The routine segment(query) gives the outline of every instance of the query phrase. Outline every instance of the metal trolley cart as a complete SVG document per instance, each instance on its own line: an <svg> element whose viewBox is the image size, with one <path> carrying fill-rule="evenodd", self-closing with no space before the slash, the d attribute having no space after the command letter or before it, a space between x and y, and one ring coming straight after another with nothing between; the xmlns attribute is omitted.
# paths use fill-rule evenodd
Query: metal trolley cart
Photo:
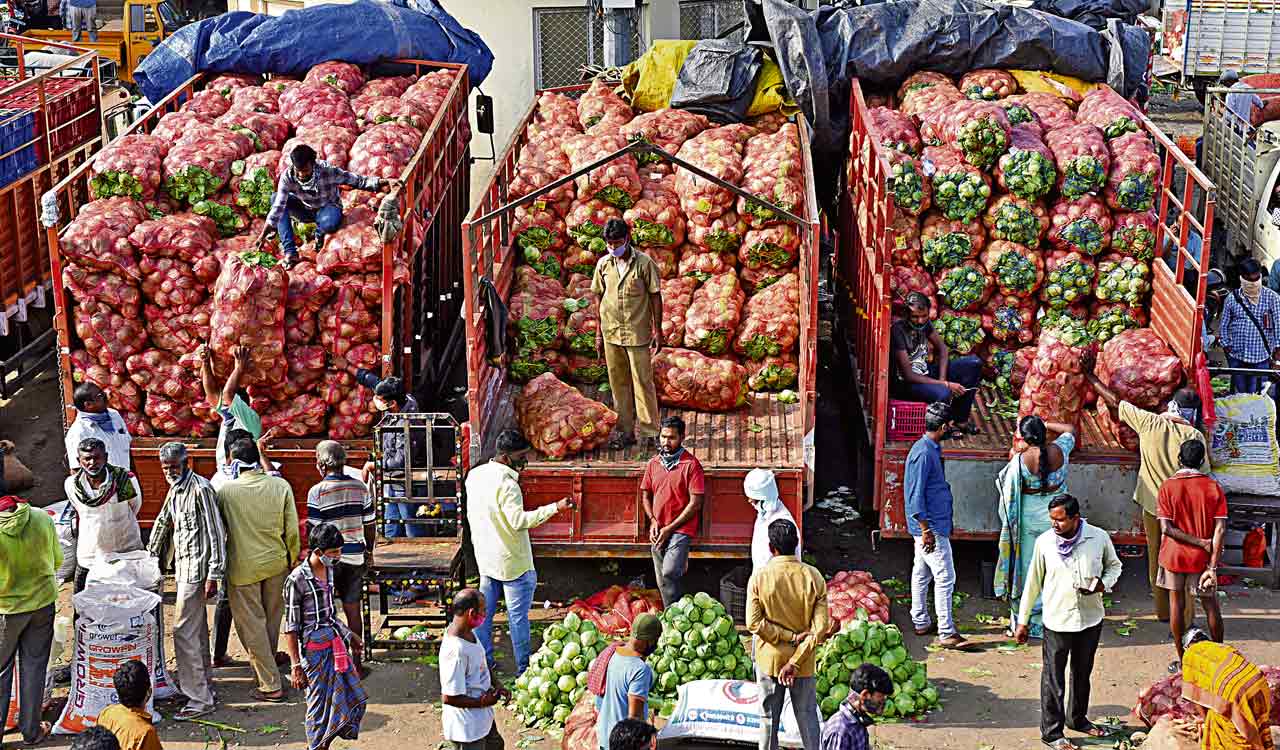
<svg viewBox="0 0 1280 750"><path fill-rule="evenodd" d="M447 622L447 608L462 585L462 567L455 562L460 546L464 502L461 433L458 422L446 413L394 413L385 415L374 431L372 458L375 469L371 481L379 533L385 533L389 524L398 524L402 534L374 548L372 565L366 574L361 608L364 634L364 658L370 659L374 648L429 650L435 648ZM411 594L414 606L392 614L392 589ZM402 628L410 628L411 637L400 640L392 635ZM372 604L375 597L378 603L376 619Z"/></svg>

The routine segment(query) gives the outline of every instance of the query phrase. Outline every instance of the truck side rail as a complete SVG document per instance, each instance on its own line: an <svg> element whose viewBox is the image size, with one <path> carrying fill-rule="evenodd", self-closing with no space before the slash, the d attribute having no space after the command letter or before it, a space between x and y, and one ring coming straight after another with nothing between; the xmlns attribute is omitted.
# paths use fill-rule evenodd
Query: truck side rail
<svg viewBox="0 0 1280 750"><path fill-rule="evenodd" d="M1259 235L1255 220L1265 183L1259 184L1256 173L1258 143L1274 147L1280 146L1280 137L1271 130L1253 126L1226 107L1227 94L1280 94L1280 89L1232 89L1213 87L1206 90L1203 126L1202 162L1204 171L1218 187L1218 212L1230 234L1231 251L1242 250L1259 258L1263 257L1263 240Z"/></svg>
<svg viewBox="0 0 1280 750"><path fill-rule="evenodd" d="M809 342L799 353L800 370L798 388L806 435L814 429L813 405L816 398L816 362L818 243L820 228L812 179L806 179L806 210L810 218L804 218L749 193L651 144L636 142L614 152L509 203L506 189L514 176L527 129L536 113L536 97L500 157L488 190L463 226L466 268L464 272L468 351L468 408L472 424L470 454L473 459L482 459L491 453L498 397L506 381L504 364L493 361L487 350L483 304L478 281L487 278L504 301L509 298L515 265L510 216L514 210L627 153L649 153L728 190L740 197L757 201L800 228L809 251L801 251L800 285L802 301L800 309L801 340ZM813 175L807 130L802 125L798 130L805 175ZM586 85L547 90L568 94L584 92Z"/></svg>
<svg viewBox="0 0 1280 750"><path fill-rule="evenodd" d="M428 253L445 261L440 267L447 270L450 247L433 248L424 253L412 246L414 216L421 216L425 237L432 237L431 229L442 200L451 193L451 180L469 159L468 145L455 136L466 122L469 87L466 64L403 59L388 62L413 66L417 75L429 70L449 69L457 71L447 97L401 177L404 182L399 209L404 228L399 235L383 245L381 342L383 375L412 372L411 340L418 332L413 329L413 300L396 300L397 285L391 272L397 249L404 247L411 266ZM62 277L63 263L59 249L59 236L89 199L90 163L82 164L44 194L42 219L46 227L52 279ZM64 401L64 427L74 419L75 411L70 399L74 387L70 357L72 343L67 292L59 282L52 287L56 309L54 324L58 334L60 384ZM166 113L175 112L196 92L205 74L197 74L172 91L122 133L126 135L150 133ZM189 444L211 449L213 439L184 438ZM285 443L312 449L318 440L289 440ZM159 438L135 440L135 446L149 446L165 441ZM442 291L434 301L453 302ZM455 277L441 277L437 279L451 286ZM449 143L439 143L442 134L449 136ZM457 208L447 212L456 216ZM398 333L397 320L403 325Z"/></svg>
<svg viewBox="0 0 1280 750"><path fill-rule="evenodd" d="M18 109L16 113L0 116L0 133L24 117L34 116L33 138L0 150L0 163L33 146L38 156L35 169L0 188L0 305L5 311L0 316L0 335L7 334L7 317L33 301L43 302L45 289L51 278L48 241L37 225L41 193L85 162L99 149L103 141L103 127L98 54L73 45L42 41L8 34L0 34L0 43L10 46L16 51L17 78L0 87L0 109ZM53 82L65 83L62 72L87 69L93 72L88 79L92 105L83 112L65 119L55 120L50 117L49 101L61 93L53 90ZM26 54L29 49L51 47L75 53L57 65L34 73L27 67ZM62 147L81 130L88 134L83 141ZM9 106L5 102L32 101L34 105Z"/></svg>

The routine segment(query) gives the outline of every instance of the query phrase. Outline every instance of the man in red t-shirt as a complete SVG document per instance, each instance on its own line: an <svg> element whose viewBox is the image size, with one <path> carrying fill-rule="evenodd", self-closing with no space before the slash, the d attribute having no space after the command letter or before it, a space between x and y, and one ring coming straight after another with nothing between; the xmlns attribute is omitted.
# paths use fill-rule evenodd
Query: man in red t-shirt
<svg viewBox="0 0 1280 750"><path fill-rule="evenodd" d="M1184 597L1198 597L1207 616L1209 631L1214 641L1222 643L1224 635L1223 621L1216 594L1217 579L1216 572L1220 560L1228 513L1225 494L1215 480L1199 470L1205 458L1205 446L1201 440L1188 440L1181 445L1179 453L1180 470L1162 484L1157 497L1157 515L1162 533L1156 586L1169 591L1172 633L1180 662L1183 650L1182 637L1190 623L1184 621Z"/></svg>
<svg viewBox="0 0 1280 750"><path fill-rule="evenodd" d="M680 580L686 571L691 543L698 530L705 489L704 471L698 459L682 447L685 429L683 418L670 416L661 421L657 455L648 462L641 484L644 510L649 522L652 553L657 583L665 606L669 606L681 597Z"/></svg>

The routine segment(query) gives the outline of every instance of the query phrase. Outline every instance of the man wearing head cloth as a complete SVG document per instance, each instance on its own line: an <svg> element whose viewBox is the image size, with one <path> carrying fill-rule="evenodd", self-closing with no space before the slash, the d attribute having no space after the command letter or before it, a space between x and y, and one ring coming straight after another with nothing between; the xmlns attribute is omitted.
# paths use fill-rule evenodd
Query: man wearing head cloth
<svg viewBox="0 0 1280 750"><path fill-rule="evenodd" d="M750 505L756 510L757 516L754 524L751 548L752 571L759 570L767 564L772 556L769 549L768 530L769 524L776 520L785 520L795 523L794 517L780 499L774 473L770 469L758 468L749 472L744 479L744 492ZM802 557L802 540L796 551L796 557Z"/></svg>

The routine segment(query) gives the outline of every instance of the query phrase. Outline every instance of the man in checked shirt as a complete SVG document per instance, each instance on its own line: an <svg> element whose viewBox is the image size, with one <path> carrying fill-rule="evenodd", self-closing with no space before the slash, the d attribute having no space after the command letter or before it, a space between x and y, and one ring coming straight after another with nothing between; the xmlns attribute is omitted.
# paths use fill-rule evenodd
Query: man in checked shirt
<svg viewBox="0 0 1280 750"><path fill-rule="evenodd" d="M173 638L181 690L189 698L186 706L174 716L178 720L191 720L212 712L215 707L211 677L211 661L206 603L217 596L218 584L225 579L226 532L217 503L217 496L209 482L191 470L186 448L181 442L169 442L160 448L159 457L163 473L170 489L155 523L149 542L149 551L163 563L174 562L177 591Z"/></svg>
<svg viewBox="0 0 1280 750"><path fill-rule="evenodd" d="M339 189L342 185L349 185L363 190L378 191L386 188L399 189L402 181L357 175L317 160L316 151L311 147L300 143L290 153L291 167L279 176L271 207L256 243L257 248L261 249L273 230L278 234L285 268L289 268L296 259L297 251L291 220L296 216L302 223L316 223L315 247L322 247L326 235L338 229L342 220L342 210Z"/></svg>

